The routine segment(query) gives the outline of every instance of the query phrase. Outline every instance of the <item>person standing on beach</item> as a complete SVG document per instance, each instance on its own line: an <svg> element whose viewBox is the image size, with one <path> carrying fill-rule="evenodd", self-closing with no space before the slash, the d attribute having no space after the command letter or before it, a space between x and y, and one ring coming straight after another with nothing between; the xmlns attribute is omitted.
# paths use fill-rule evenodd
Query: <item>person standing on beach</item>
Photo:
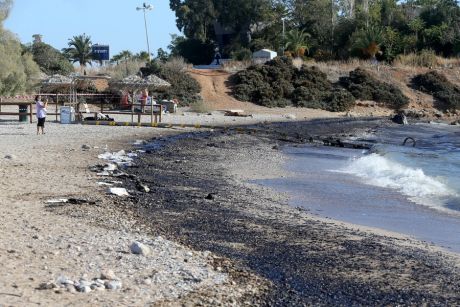
<svg viewBox="0 0 460 307"><path fill-rule="evenodd" d="M40 129L42 134L45 134L44 129L47 111L47 106L48 102L45 98L45 102L41 101L41 97L42 96L38 95L35 97L36 111L36 115L38 120L37 127L37 135L40 134Z"/></svg>

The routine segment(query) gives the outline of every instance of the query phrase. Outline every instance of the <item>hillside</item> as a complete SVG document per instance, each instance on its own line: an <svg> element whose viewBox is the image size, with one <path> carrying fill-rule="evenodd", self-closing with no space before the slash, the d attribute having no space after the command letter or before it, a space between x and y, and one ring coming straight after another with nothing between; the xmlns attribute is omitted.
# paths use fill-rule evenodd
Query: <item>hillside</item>
<svg viewBox="0 0 460 307"><path fill-rule="evenodd" d="M313 66L318 66L320 70L326 73L329 79L333 82L338 81L339 77L348 75L348 73L358 67L362 67L369 71L379 80L395 85L400 88L410 101L408 109L428 120L440 118L449 121L459 120L459 114L444 114L434 107L434 97L424 93L413 89L410 85L410 81L415 75L429 71L429 68L417 68L405 66L397 67L382 65L377 66L369 64L365 62L358 61L349 63L333 63L329 64L323 63L306 64ZM188 72L197 80L201 86L201 95L207 108L214 110L243 109L247 113L262 113L293 114L300 118L309 118L313 116L322 116L327 117L341 115L346 115L342 113L333 113L322 110L290 107L284 108L267 108L248 102L239 101L232 97L230 87L229 79L232 74L221 70L202 70L192 69ZM358 100L355 107L348 113L357 116L388 116L394 113L394 111L386 108L377 106L375 102ZM435 69L443 74L453 83L460 86L460 73L456 67L450 66Z"/></svg>

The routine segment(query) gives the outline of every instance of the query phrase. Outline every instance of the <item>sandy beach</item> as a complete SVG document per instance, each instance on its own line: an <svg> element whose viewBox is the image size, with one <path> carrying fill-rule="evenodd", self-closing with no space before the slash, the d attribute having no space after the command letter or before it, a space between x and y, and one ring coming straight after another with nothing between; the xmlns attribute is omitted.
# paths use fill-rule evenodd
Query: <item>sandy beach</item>
<svg viewBox="0 0 460 307"><path fill-rule="evenodd" d="M456 256L408 238L354 225L325 220L286 205L286 196L251 183L247 180L282 176L283 154L276 148L286 142L301 142L311 136L339 135L382 123L378 121L348 124L346 120L337 120L335 124L305 123L278 125L264 124L256 127L212 132L179 128L167 129L47 124L46 135L35 136L35 125L4 121L0 122L0 155L2 192L0 198L3 234L0 239L1 259L0 304L18 306L99 305L103 306L186 305L312 305L427 304L452 305L459 302L459 260ZM98 159L98 154L139 148L132 145L136 140L155 141L162 147L149 150L135 161L135 167L127 169L128 178L118 178L131 194L128 199L107 195L107 187L97 185L104 180L89 168L105 162ZM227 125L243 125L283 120L289 122L302 115L282 115L241 118L226 117ZM82 204L50 204L46 201L54 198L75 198L89 201ZM174 120L205 118L210 122L219 123L219 115L178 115ZM151 251L146 255L135 255L129 249L134 241L142 242ZM114 290L91 289L96 278L112 284ZM91 288L87 293L75 293L69 282ZM171 143L167 136L191 133ZM151 192L139 191L138 182L146 184Z"/></svg>

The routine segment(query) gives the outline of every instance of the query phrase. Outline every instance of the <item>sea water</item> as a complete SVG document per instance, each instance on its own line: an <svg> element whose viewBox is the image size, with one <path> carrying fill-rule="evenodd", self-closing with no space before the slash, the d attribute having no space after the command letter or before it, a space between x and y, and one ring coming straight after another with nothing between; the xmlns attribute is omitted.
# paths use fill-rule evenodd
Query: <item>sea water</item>
<svg viewBox="0 0 460 307"><path fill-rule="evenodd" d="M460 252L460 127L436 124L417 124L406 126L395 126L382 128L371 134L361 134L352 141L374 144L370 150L359 150L308 145L284 148L289 159L286 167L291 174L283 178L259 181L265 184L291 195L291 205L304 208L315 214L356 224L380 228L409 235L421 240L436 244L456 252ZM415 148L411 139L407 140L405 146L401 145L408 136L415 140Z"/></svg>

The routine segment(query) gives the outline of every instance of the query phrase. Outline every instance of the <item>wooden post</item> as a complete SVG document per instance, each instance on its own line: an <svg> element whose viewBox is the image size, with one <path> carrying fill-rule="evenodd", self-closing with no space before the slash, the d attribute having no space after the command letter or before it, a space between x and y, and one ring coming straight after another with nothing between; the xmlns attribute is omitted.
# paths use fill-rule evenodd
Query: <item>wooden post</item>
<svg viewBox="0 0 460 307"><path fill-rule="evenodd" d="M29 103L29 114L30 120L29 118L30 123L33 123L33 103Z"/></svg>
<svg viewBox="0 0 460 307"><path fill-rule="evenodd" d="M56 120L57 123L58 121L58 100L59 94L56 94L56 99L55 110L56 116L55 114Z"/></svg>
<svg viewBox="0 0 460 307"><path fill-rule="evenodd" d="M163 106L163 105L160 104L160 108L159 121L161 124L162 120Z"/></svg>
<svg viewBox="0 0 460 307"><path fill-rule="evenodd" d="M153 105L154 107L153 103L153 99L152 98L150 102L151 110L151 124L152 126L154 122L153 118L154 116Z"/></svg>
<svg viewBox="0 0 460 307"><path fill-rule="evenodd" d="M134 103L132 100L131 105L131 124L135 123L134 122Z"/></svg>

